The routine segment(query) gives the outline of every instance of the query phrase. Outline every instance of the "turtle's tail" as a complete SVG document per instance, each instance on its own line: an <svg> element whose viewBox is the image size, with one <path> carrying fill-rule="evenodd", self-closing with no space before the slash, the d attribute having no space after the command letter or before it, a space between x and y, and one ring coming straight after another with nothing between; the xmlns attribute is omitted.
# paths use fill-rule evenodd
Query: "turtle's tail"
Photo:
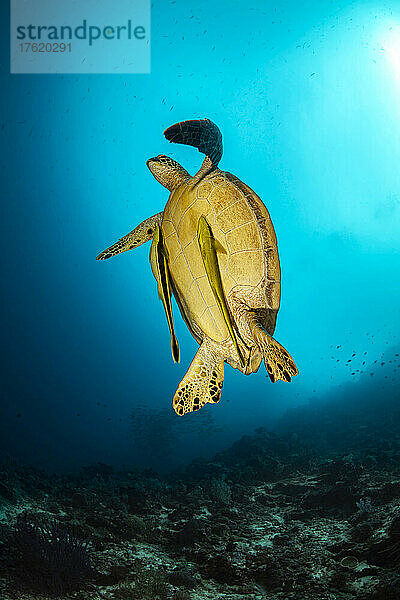
<svg viewBox="0 0 400 600"><path fill-rule="evenodd" d="M164 131L165 138L171 142L194 146L201 152L210 158L213 166L216 167L221 159L223 151L222 136L221 132L217 126L210 119L203 119L199 120L188 120L177 123L171 126Z"/></svg>

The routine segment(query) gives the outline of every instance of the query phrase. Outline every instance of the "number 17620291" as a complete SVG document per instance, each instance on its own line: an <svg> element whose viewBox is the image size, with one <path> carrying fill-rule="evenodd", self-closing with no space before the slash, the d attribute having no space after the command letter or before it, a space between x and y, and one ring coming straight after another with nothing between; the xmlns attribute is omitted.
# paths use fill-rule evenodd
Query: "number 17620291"
<svg viewBox="0 0 400 600"><path fill-rule="evenodd" d="M21 52L57 52L61 53L66 52L71 52L71 42L67 43L61 43L41 42L37 43L23 42L19 44Z"/></svg>

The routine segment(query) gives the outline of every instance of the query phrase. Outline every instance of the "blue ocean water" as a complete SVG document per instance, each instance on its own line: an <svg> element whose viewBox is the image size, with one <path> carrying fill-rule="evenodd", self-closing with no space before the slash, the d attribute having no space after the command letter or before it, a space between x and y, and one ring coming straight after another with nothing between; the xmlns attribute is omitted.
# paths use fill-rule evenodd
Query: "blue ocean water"
<svg viewBox="0 0 400 600"><path fill-rule="evenodd" d="M257 2L176 2L155 2L152 8L152 62L151 75L9 75L9 13L2 3L0 131L3 350L2 355L1 450L47 468L70 469L95 461L117 464L140 463L132 430L132 415L171 408L173 395L198 346L177 313L176 329L181 348L181 364L172 365L167 327L148 260L148 245L102 263L95 260L96 255L143 219L163 209L168 197L165 189L156 182L145 165L147 158L162 153L173 156L194 174L203 159L195 149L169 145L161 132L179 120L208 117L217 123L224 135L224 153L220 167L237 175L260 195L270 212L277 232L282 271L282 300L275 337L293 354L301 374L289 384L270 384L263 369L249 378L227 366L221 403L204 408L219 432L178 443L169 456L154 461L154 467L214 452L243 433L262 425L269 426L285 409L336 394L340 399L343 387L358 380L387 351L398 344L400 301L399 271L400 263L400 7L390 2Z"/></svg>

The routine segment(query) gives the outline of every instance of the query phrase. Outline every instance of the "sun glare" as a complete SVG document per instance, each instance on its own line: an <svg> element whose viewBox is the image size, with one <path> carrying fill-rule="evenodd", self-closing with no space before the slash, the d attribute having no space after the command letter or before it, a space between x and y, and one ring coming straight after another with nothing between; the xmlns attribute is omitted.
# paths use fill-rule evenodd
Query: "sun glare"
<svg viewBox="0 0 400 600"><path fill-rule="evenodd" d="M391 66L393 71L396 78L400 80L400 26L392 27L391 26L389 34L386 38L382 43L382 50L385 52L387 59Z"/></svg>

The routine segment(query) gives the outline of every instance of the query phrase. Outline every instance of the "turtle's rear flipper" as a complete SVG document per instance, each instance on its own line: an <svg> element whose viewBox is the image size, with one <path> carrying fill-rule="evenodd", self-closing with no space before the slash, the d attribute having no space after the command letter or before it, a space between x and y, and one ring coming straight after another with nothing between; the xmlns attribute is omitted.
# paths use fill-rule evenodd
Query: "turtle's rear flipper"
<svg viewBox="0 0 400 600"><path fill-rule="evenodd" d="M293 359L286 349L281 344L268 334L262 325L256 319L251 317L249 321L249 325L252 332L253 336L263 355L264 363L270 378L273 383L279 380L290 382L292 376L298 375L298 370Z"/></svg>
<svg viewBox="0 0 400 600"><path fill-rule="evenodd" d="M164 131L164 135L170 142L179 143L195 147L211 159L213 166L217 166L222 156L223 149L222 140L222 135L218 127L210 119L203 119L199 120L188 120L177 123L171 126Z"/></svg>
<svg viewBox="0 0 400 600"><path fill-rule="evenodd" d="M291 381L291 377L298 374L298 370L292 357L282 345L272 337L268 336L268 342L263 352L264 363L270 378L273 383L278 380L289 382Z"/></svg>
<svg viewBox="0 0 400 600"><path fill-rule="evenodd" d="M161 212L145 220L129 233L124 236L111 246L102 252L97 256L97 260L105 260L120 253L133 249L149 241L153 238L154 233L156 226L160 224L162 220L163 212Z"/></svg>
<svg viewBox="0 0 400 600"><path fill-rule="evenodd" d="M197 411L207 403L217 403L220 399L224 376L224 361L214 356L207 345L207 342L203 342L196 354L186 374L180 383L173 399L173 407L176 413L181 416L190 412Z"/></svg>

